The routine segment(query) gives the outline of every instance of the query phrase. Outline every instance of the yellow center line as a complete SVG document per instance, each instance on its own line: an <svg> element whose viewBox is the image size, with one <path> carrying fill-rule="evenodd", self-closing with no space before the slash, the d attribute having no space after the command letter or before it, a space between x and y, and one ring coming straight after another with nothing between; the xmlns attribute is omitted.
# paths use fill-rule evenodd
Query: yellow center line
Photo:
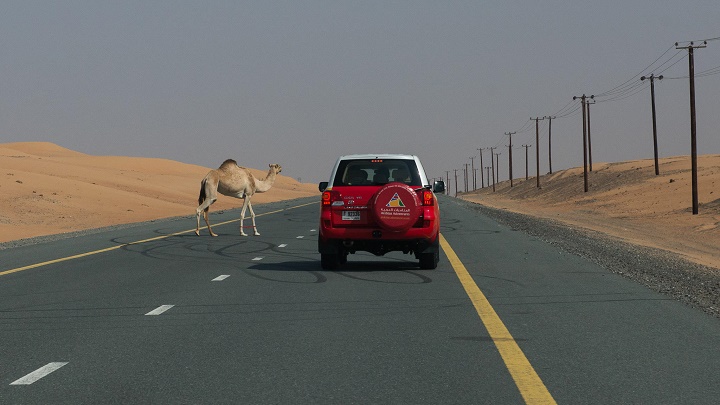
<svg viewBox="0 0 720 405"><path fill-rule="evenodd" d="M527 404L556 404L554 399L496 312L442 234L439 237L441 246L449 260L466 292L469 297L506 365L522 396Z"/></svg>
<svg viewBox="0 0 720 405"><path fill-rule="evenodd" d="M45 266L89 256L107 252L123 248L131 245L135 245L159 240L192 232L195 232L195 229L190 229L161 236L135 241L122 244L106 248L74 255L55 259L25 266L0 272L0 276ZM312 202L256 215L256 217L268 215L313 204L317 204L317 202ZM238 219L222 222L212 226L219 226L240 221L239 217Z"/></svg>

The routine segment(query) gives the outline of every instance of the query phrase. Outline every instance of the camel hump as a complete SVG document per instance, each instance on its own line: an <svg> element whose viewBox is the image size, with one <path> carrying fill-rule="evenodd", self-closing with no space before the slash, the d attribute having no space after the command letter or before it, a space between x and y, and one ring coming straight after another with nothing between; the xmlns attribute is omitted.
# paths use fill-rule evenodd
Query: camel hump
<svg viewBox="0 0 720 405"><path fill-rule="evenodd" d="M222 169L226 168L229 166L237 166L237 162L235 160L231 159L227 159L221 164L219 168Z"/></svg>

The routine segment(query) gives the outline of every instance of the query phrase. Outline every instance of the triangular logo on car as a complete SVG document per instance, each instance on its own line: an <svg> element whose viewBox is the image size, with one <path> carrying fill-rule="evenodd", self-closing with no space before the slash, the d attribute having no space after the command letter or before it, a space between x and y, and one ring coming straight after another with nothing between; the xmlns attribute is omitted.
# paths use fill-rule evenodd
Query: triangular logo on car
<svg viewBox="0 0 720 405"><path fill-rule="evenodd" d="M386 207L405 207L404 203L403 203L398 194L396 192L387 204Z"/></svg>

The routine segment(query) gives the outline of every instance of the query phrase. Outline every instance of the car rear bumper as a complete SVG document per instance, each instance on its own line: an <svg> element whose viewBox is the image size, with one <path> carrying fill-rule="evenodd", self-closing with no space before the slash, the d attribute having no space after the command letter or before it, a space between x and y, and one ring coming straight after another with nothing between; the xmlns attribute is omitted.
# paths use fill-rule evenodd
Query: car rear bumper
<svg viewBox="0 0 720 405"><path fill-rule="evenodd" d="M432 228L412 228L406 231L397 233L385 231L379 228L371 229L333 228L331 232L325 232L321 229L318 241L318 251L322 254L354 253L358 251L366 251L380 256L392 251L400 251L406 253L434 253L438 251L438 231Z"/></svg>

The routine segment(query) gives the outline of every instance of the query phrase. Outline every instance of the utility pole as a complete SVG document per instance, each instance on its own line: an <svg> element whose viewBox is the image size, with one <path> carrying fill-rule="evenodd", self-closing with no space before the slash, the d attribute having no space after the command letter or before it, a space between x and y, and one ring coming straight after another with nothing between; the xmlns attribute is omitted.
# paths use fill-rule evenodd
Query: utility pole
<svg viewBox="0 0 720 405"><path fill-rule="evenodd" d="M691 154L692 176L692 193L693 215L697 215L699 210L697 171L697 152L696 119L695 96L694 69L694 49L701 48L705 48L707 45L707 41L703 41L703 44L695 47L691 41L688 47L679 47L677 42L676 45L676 49L688 49L689 63L690 98L691 126Z"/></svg>
<svg viewBox="0 0 720 405"><path fill-rule="evenodd" d="M466 162L464 165L464 180L465 192L466 194L469 190L468 183L469 176L468 169L468 165Z"/></svg>
<svg viewBox="0 0 720 405"><path fill-rule="evenodd" d="M573 100L580 98L582 106L583 132L583 147L584 185L584 192L588 192L588 183L587 150L587 131L586 108L585 108L587 96L584 93L581 97L573 96ZM594 95L589 97L594 98Z"/></svg>
<svg viewBox="0 0 720 405"><path fill-rule="evenodd" d="M509 169L510 187L513 187L513 170L512 149L512 135L518 133L516 132L507 132L504 134L509 136L509 143L508 147L509 151Z"/></svg>
<svg viewBox="0 0 720 405"><path fill-rule="evenodd" d="M591 172L593 171L592 166L592 144L591 140L590 121L590 105L596 102L590 102L586 100L587 118L587 135L588 149L588 153L589 171ZM595 97L591 95L590 98L592 99Z"/></svg>
<svg viewBox="0 0 720 405"><path fill-rule="evenodd" d="M447 196L448 195L450 194L449 191L449 171L446 171L446 188L445 192Z"/></svg>
<svg viewBox="0 0 720 405"><path fill-rule="evenodd" d="M455 169L455 197L457 197L457 169Z"/></svg>
<svg viewBox="0 0 720 405"><path fill-rule="evenodd" d="M494 147L490 147L491 157L492 178L492 182L493 192L495 192L496 191L495 186L496 181L495 176L495 167L494 160L495 162L494 155Z"/></svg>
<svg viewBox="0 0 720 405"><path fill-rule="evenodd" d="M538 117L534 118L530 118L535 120L536 122L536 186L537 188L541 188L540 184L539 161L539 120L544 120L545 118L546 117L541 118Z"/></svg>
<svg viewBox="0 0 720 405"><path fill-rule="evenodd" d="M510 173L512 173L512 168L511 157L510 157L512 153L511 150L511 145L505 145L509 150L508 156L509 156L508 164L509 168L509 172L510 187L514 187L513 186L512 174L511 176Z"/></svg>
<svg viewBox="0 0 720 405"><path fill-rule="evenodd" d="M488 185L489 187L490 181L490 173L489 171L491 167L489 166L485 166Z"/></svg>
<svg viewBox="0 0 720 405"><path fill-rule="evenodd" d="M529 179L528 168L528 148L532 146L530 145L523 145L521 146L525 148L525 179L527 180Z"/></svg>
<svg viewBox="0 0 720 405"><path fill-rule="evenodd" d="M495 154L495 160L496 160L495 164L496 176L498 184L500 182L499 177L499 157L501 154L500 152Z"/></svg>
<svg viewBox="0 0 720 405"><path fill-rule="evenodd" d="M467 163L463 163L463 185L465 188L465 192L467 192Z"/></svg>
<svg viewBox="0 0 720 405"><path fill-rule="evenodd" d="M477 190L476 189L476 180L474 164L474 160L475 156L471 156L473 157L470 157L471 162L472 176L471 175L472 179L473 191Z"/></svg>
<svg viewBox="0 0 720 405"><path fill-rule="evenodd" d="M641 82L649 78L651 86L651 104L652 114L653 134L654 152L655 174L659 175L658 147L657 138L656 115L655 99L654 82L655 79L662 80L663 76L662 75L655 77L653 73L649 77L643 76L641 78Z"/></svg>
<svg viewBox="0 0 720 405"><path fill-rule="evenodd" d="M482 151L488 148L477 148L478 152L479 150L480 160L480 166L481 168L484 167L483 164L483 155ZM484 179L481 172L481 188L483 188L485 187L484 183ZM489 182L489 177L488 179L488 184Z"/></svg>
<svg viewBox="0 0 720 405"><path fill-rule="evenodd" d="M458 190L457 173L457 169L454 169L455 187L455 197L457 197Z"/></svg>
<svg viewBox="0 0 720 405"><path fill-rule="evenodd" d="M549 168L549 174L553 174L552 167L552 162L551 141L551 137L552 131L551 133L552 124L552 120L556 118L557 117L550 116L546 117L543 117L548 119L549 121L549 126L548 131L549 129L548 138L548 148Z"/></svg>

